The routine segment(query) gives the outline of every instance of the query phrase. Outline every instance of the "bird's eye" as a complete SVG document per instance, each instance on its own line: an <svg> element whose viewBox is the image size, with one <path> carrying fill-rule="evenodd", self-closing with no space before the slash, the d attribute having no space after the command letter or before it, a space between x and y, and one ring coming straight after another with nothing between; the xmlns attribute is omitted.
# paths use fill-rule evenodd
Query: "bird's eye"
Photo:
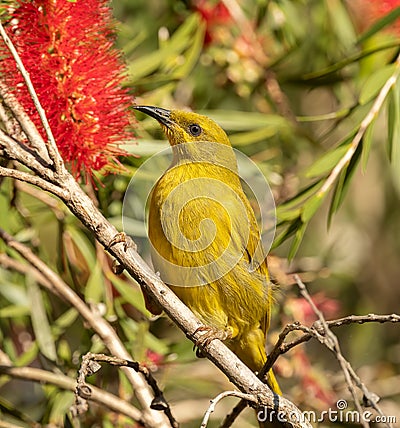
<svg viewBox="0 0 400 428"><path fill-rule="evenodd" d="M200 135L202 133L202 129L200 125L196 124L191 124L189 127L189 131L191 134L191 135L195 136L195 137Z"/></svg>

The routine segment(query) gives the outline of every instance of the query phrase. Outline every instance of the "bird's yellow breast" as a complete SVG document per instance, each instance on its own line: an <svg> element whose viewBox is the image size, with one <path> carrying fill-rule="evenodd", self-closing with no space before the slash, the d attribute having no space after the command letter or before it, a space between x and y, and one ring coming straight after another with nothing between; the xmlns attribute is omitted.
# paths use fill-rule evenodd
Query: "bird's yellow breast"
<svg viewBox="0 0 400 428"><path fill-rule="evenodd" d="M264 320L268 307L268 278L265 271L250 273L249 252L254 252L258 231L254 215L236 174L222 167L192 163L171 167L159 181L153 191L149 215L149 237L152 244L153 262L163 280L169 284L180 298L207 324L221 329L233 324L238 331L245 331Z"/></svg>

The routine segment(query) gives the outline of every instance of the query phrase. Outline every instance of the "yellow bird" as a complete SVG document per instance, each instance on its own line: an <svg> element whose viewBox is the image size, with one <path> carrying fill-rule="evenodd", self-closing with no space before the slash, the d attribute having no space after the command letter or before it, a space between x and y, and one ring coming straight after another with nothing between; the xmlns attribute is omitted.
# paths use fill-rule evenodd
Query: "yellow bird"
<svg viewBox="0 0 400 428"><path fill-rule="evenodd" d="M148 233L152 248L152 258L154 267L169 286L205 325L204 334L205 340L221 339L253 371L260 371L266 361L265 340L270 321L272 289L264 252L261 245L260 233L253 210L243 190L238 173L236 157L226 134L217 124L208 117L190 112L166 109L150 106L135 106L134 108L156 119L164 130L172 147L173 157L172 163L153 188L149 209ZM282 394L271 370L267 382L276 393ZM156 307L147 307L152 313L159 312Z"/></svg>

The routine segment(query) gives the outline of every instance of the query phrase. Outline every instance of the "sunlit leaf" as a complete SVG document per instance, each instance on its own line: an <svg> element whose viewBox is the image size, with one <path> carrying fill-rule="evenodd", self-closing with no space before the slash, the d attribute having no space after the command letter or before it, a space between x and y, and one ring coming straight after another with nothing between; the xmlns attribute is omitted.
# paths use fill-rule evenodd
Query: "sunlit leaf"
<svg viewBox="0 0 400 428"><path fill-rule="evenodd" d="M0 309L0 318L18 318L24 316L29 315L30 311L30 310L29 306L17 305L9 305L5 307Z"/></svg>
<svg viewBox="0 0 400 428"><path fill-rule="evenodd" d="M360 105L364 105L370 101L376 96L393 73L396 68L396 64L389 64L373 72L367 79L365 83L360 92L359 101Z"/></svg>
<svg viewBox="0 0 400 428"><path fill-rule="evenodd" d="M131 282L127 282L112 274L109 274L108 278L116 289L121 295L124 298L125 302L129 303L141 312L145 314L145 313L149 313L145 307L144 301L141 290L138 286Z"/></svg>
<svg viewBox="0 0 400 428"><path fill-rule="evenodd" d="M315 214L316 212L320 207L323 202L326 195L326 193L322 194L318 194L311 198L306 202L304 206L301 214L301 218L304 223L308 223Z"/></svg>
<svg viewBox="0 0 400 428"><path fill-rule="evenodd" d="M333 150L326 153L309 168L306 172L306 176L310 178L316 177L324 174L332 170L334 167L344 155L348 149L350 144L345 144L347 145L342 145Z"/></svg>

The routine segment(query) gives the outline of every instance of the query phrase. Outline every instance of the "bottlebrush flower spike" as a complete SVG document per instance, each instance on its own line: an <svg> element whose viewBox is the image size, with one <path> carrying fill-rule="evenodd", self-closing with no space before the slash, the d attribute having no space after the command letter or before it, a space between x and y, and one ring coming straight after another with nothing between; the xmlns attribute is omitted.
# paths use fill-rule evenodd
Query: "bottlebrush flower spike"
<svg viewBox="0 0 400 428"><path fill-rule="evenodd" d="M74 2L66 0L18 0L15 10L10 10L10 17L6 25L7 30L30 76L40 101L46 113L60 152L63 158L71 167L72 172L77 178L82 175L92 178L92 173L107 166L120 167L118 156L126 154L118 145L131 138L130 115L126 109L132 104L132 99L126 90L121 88L124 69L119 53L113 46L114 37L112 16L106 0L78 0ZM40 120L14 61L3 46L0 53L5 56L0 65L0 69L8 84L14 91L19 101L27 111L44 136Z"/></svg>
<svg viewBox="0 0 400 428"><path fill-rule="evenodd" d="M373 22L378 19L381 18L396 8L400 6L400 0L369 0L363 3L366 8L369 15L369 21ZM394 23L387 27L387 31L389 31L398 35L400 34L400 20L396 20Z"/></svg>

